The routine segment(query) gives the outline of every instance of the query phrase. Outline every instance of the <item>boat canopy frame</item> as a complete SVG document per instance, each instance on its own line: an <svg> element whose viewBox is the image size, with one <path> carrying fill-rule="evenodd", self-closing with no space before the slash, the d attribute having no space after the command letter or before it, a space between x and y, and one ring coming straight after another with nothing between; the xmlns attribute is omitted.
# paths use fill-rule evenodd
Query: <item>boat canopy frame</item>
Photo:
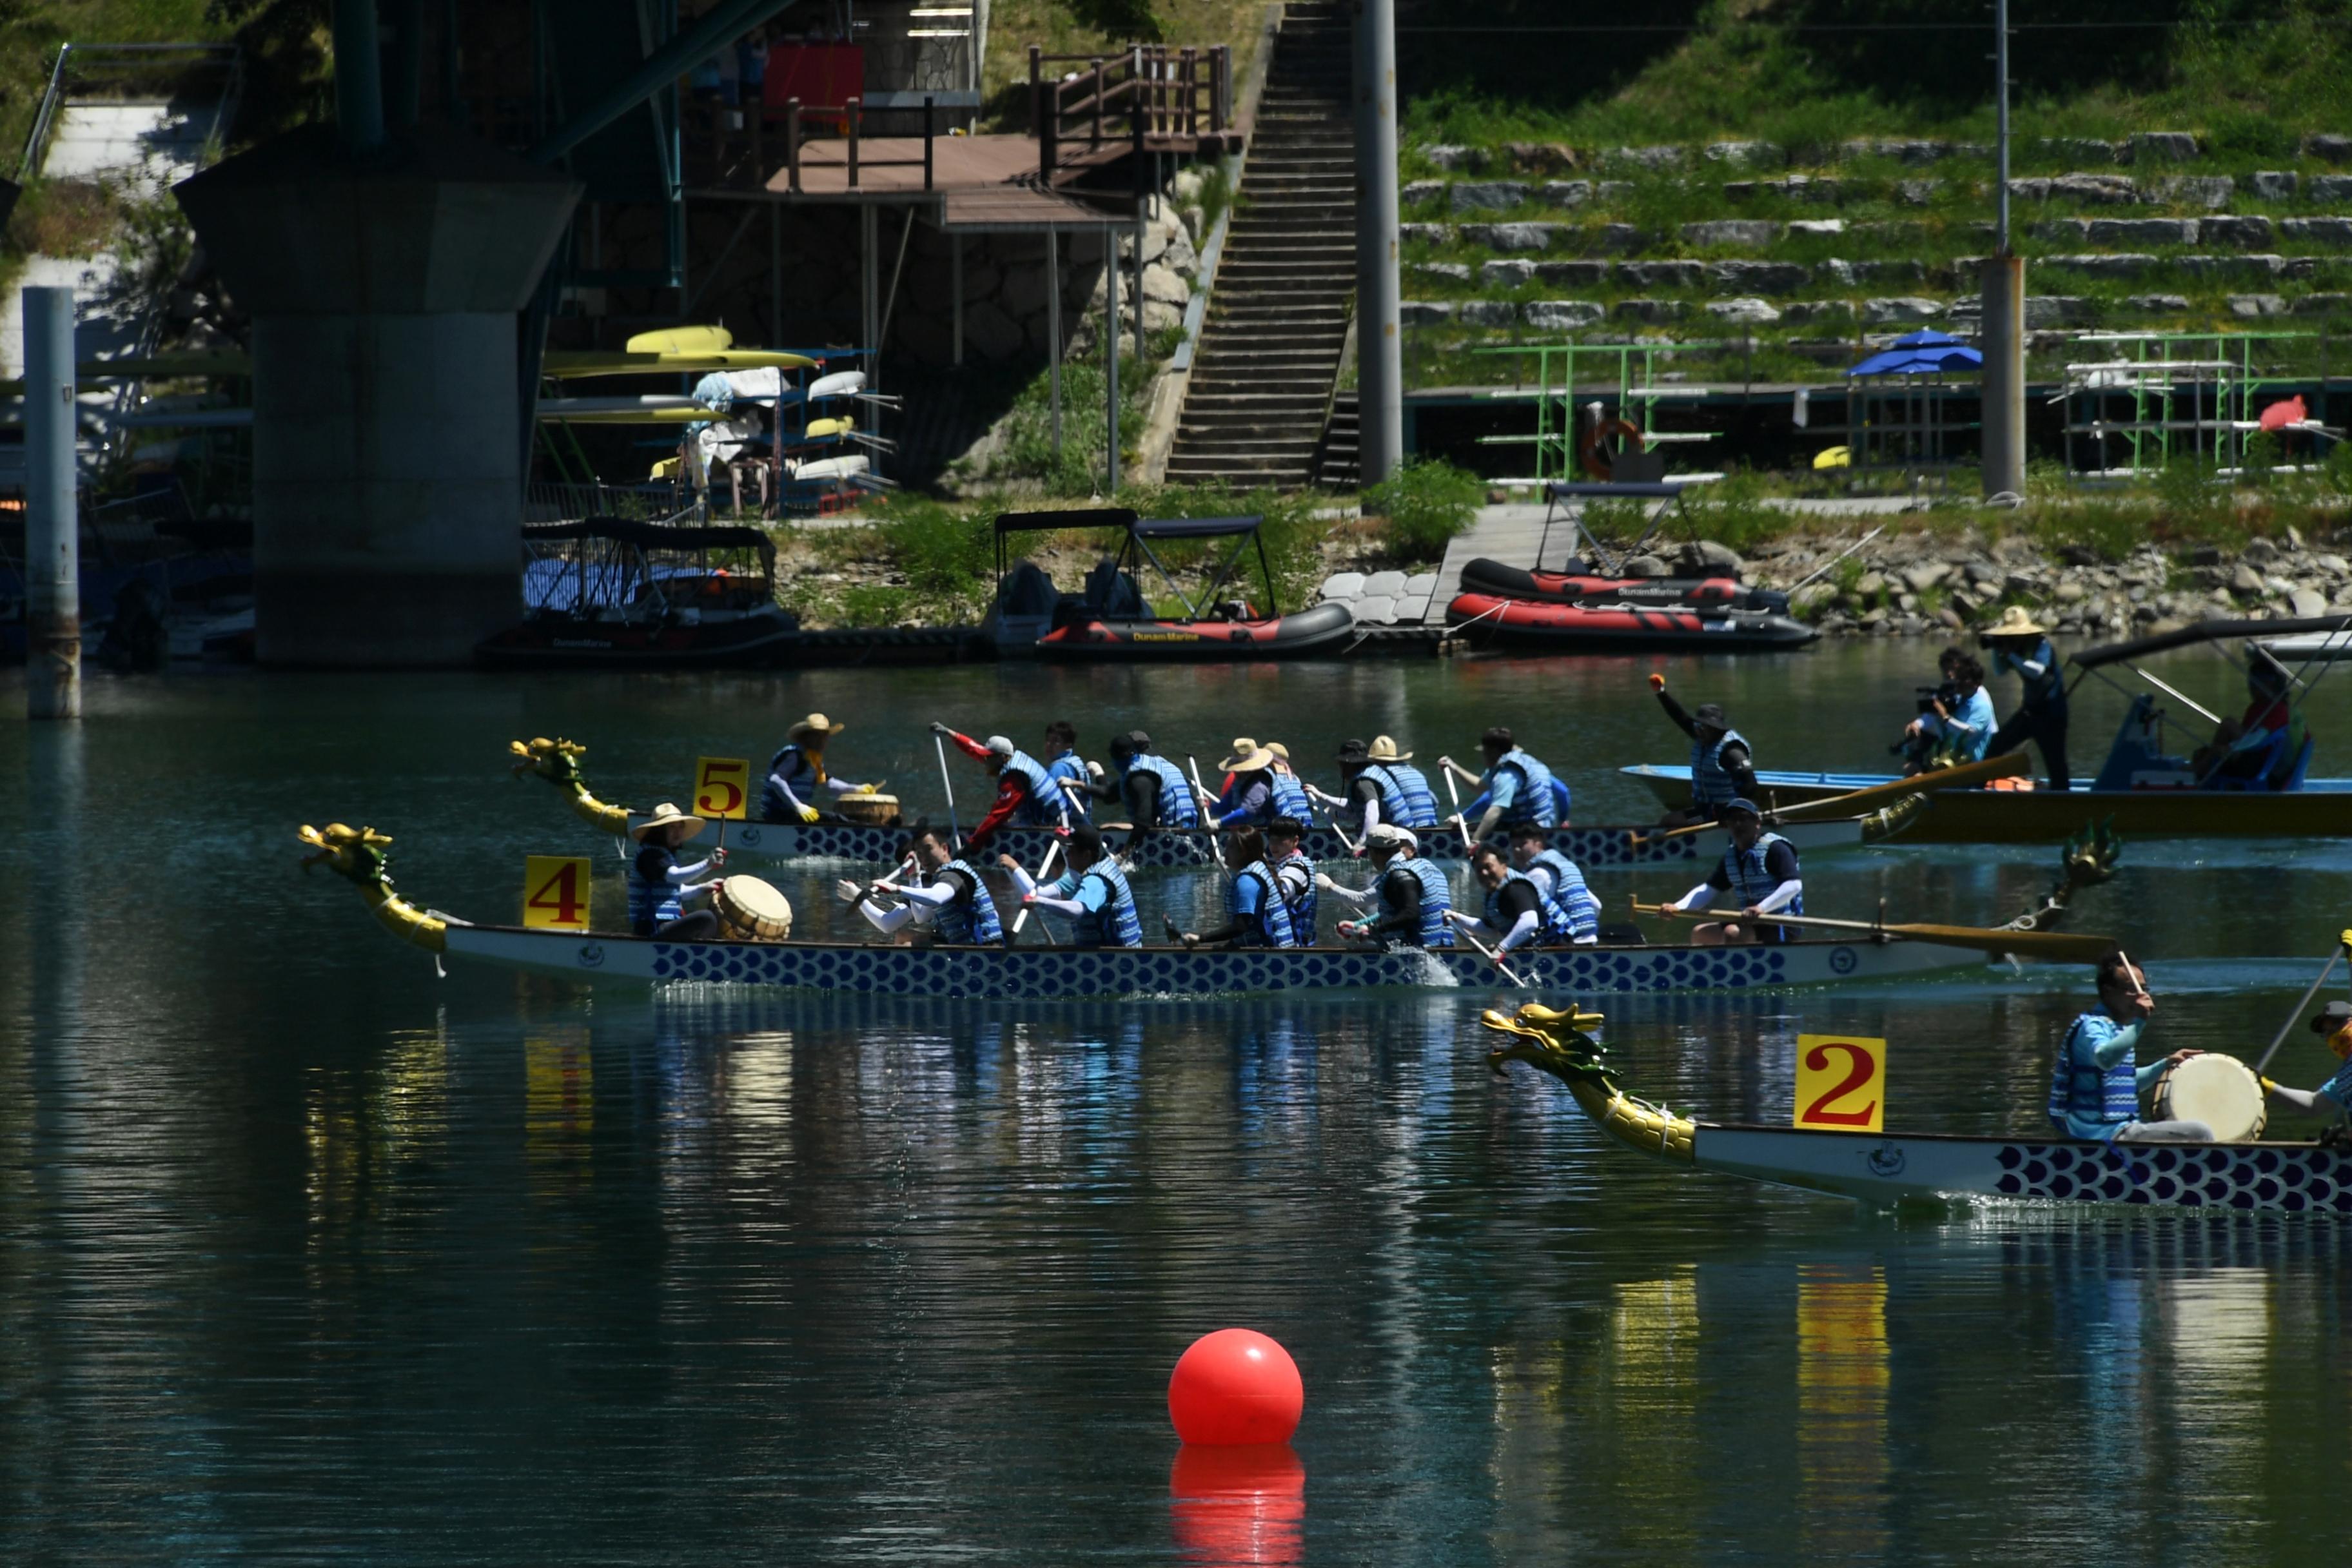
<svg viewBox="0 0 2352 1568"><path fill-rule="evenodd" d="M1009 569L1007 536L1026 531L1100 529L1118 529L1121 541L1112 558L1115 572L1127 573L1146 563L1184 606L1189 619L1203 620L1202 606L1213 606L1217 590L1236 578L1234 569L1244 553L1255 548L1266 598L1265 619L1281 616L1271 565L1264 549L1262 513L1146 520L1127 507L1000 513L993 522L997 584L1000 595ZM1196 603L1149 542L1228 539L1234 541L1232 547L1217 563Z"/></svg>
<svg viewBox="0 0 2352 1568"><path fill-rule="evenodd" d="M2249 642L2254 658L2264 660L2287 679L2290 694L2290 712L2303 707L2334 663L2313 655L2293 669L2258 639L2310 633L2340 634L2352 629L2352 611L2336 615L2280 619L2212 618L2119 643L2103 645L2074 654L2069 661L2082 673L2069 689L2070 692L2093 676L2129 699L2137 695L2105 671L2118 663L2145 682L2218 726L2222 719L2168 682L2143 668L2138 661L2153 654L2200 644L2211 645L2231 666L2250 674L2250 668L2231 655L2230 643ZM2315 677L2305 679L2315 664L2324 666ZM2159 710L2155 716L2160 726L2163 715Z"/></svg>
<svg viewBox="0 0 2352 1568"><path fill-rule="evenodd" d="M777 549L772 539L761 529L739 525L689 526L604 515L593 515L575 521L525 525L522 531L526 560L549 560L541 548L569 544L613 546L612 558L592 563L591 557L601 553L593 548L582 548L572 558L579 577L575 610L583 611L604 600L597 595L609 594L613 606L625 612L631 605L630 584L650 595L654 610L665 614L672 607L668 595L646 557L646 552L688 553L705 557L712 551L752 550L758 553L763 578L773 588Z"/></svg>

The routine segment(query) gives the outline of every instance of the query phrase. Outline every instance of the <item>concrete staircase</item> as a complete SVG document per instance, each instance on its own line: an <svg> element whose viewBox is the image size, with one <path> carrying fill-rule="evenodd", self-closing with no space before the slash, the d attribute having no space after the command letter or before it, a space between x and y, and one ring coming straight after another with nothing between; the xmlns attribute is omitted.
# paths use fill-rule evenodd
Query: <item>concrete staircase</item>
<svg viewBox="0 0 2352 1568"><path fill-rule="evenodd" d="M1286 7L1255 119L1243 178L1167 471L1168 481L1303 489L1312 484L1353 300L1355 258L1353 142L1350 117L1352 44L1349 9L1333 0L1293 0Z"/></svg>
<svg viewBox="0 0 2352 1568"><path fill-rule="evenodd" d="M1345 388L1334 394L1317 465L1316 485L1322 489L1352 491L1360 488L1360 421L1358 391Z"/></svg>

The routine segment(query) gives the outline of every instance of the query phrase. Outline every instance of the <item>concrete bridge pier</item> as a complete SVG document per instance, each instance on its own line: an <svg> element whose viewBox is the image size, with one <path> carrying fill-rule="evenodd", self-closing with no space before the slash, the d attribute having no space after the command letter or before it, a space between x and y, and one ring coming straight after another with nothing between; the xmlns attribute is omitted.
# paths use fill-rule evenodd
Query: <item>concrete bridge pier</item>
<svg viewBox="0 0 2352 1568"><path fill-rule="evenodd" d="M329 125L299 131L194 175L174 190L231 296L252 318L257 657L272 665L370 667L464 665L478 640L519 617L523 445L517 323L561 239L582 189L572 178L444 126L422 123L354 155Z"/></svg>

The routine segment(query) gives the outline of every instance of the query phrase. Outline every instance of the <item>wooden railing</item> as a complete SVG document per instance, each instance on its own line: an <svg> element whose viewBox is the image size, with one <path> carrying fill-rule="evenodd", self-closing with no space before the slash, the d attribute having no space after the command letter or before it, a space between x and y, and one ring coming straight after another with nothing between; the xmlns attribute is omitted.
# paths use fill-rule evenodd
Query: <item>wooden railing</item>
<svg viewBox="0 0 2352 1568"><path fill-rule="evenodd" d="M742 115L740 128L714 130L714 171L719 184L739 183L765 186L772 156L779 157L792 192L801 193L803 151L813 142L833 142L836 137L811 137L810 127L839 132L837 140L845 142L847 187L858 190L864 173L879 168L921 168L923 191L934 189L934 146L938 134L935 100L926 96L918 112L897 108L877 112L921 114L920 155L878 158L866 154L865 106L859 97L850 97L841 105L805 104L797 97L784 100L777 125L772 128L756 109ZM734 161L738 152L745 155L740 164Z"/></svg>
<svg viewBox="0 0 2352 1568"><path fill-rule="evenodd" d="M1137 44L1118 54L1105 56L1045 55L1038 45L1030 46L1030 124L1041 145L1041 169L1049 174L1058 164L1061 147L1081 142L1090 151L1129 139L1139 127L1146 138L1193 138L1223 134L1232 122L1231 55L1227 46L1174 47ZM1079 66L1064 76L1051 68Z"/></svg>

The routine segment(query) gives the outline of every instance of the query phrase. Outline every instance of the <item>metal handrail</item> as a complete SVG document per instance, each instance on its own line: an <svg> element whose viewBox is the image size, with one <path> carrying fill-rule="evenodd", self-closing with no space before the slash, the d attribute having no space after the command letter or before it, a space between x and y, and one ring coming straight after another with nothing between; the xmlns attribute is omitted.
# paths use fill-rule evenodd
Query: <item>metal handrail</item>
<svg viewBox="0 0 2352 1568"><path fill-rule="evenodd" d="M142 57L185 56L218 58L228 67L229 79L222 93L222 107L216 110L211 138L216 140L226 126L225 111L238 97L242 84L242 52L235 44L173 43L142 44L77 44L70 41L61 44L20 161L19 184L29 181L39 174L64 97L68 67L74 61L124 57L122 64L152 63Z"/></svg>

